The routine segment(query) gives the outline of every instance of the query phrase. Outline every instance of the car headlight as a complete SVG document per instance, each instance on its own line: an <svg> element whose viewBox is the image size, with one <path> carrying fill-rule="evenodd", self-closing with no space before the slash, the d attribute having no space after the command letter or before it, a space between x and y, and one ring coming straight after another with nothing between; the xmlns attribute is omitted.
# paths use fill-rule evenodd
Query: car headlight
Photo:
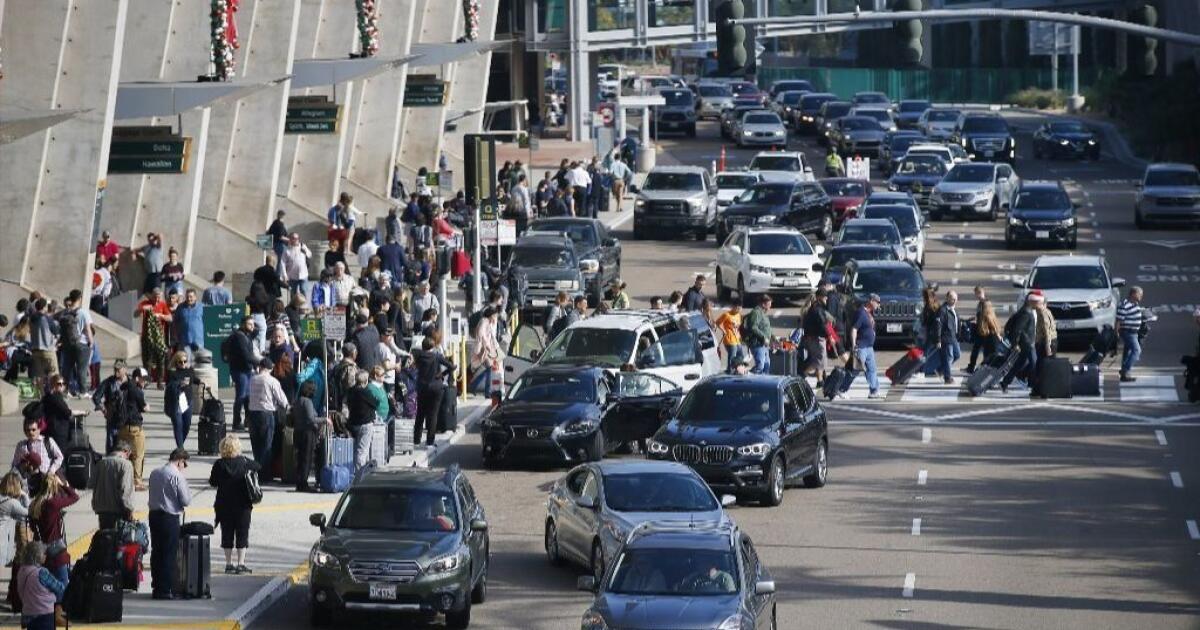
<svg viewBox="0 0 1200 630"><path fill-rule="evenodd" d="M595 430L598 425L596 419L586 418L579 418L568 422L560 427L561 433L565 435L580 435L589 433Z"/></svg>
<svg viewBox="0 0 1200 630"><path fill-rule="evenodd" d="M771 268L755 265L749 265L750 273L756 273L769 275L773 275L773 271Z"/></svg>
<svg viewBox="0 0 1200 630"><path fill-rule="evenodd" d="M1070 142L1066 139L1062 139L1058 141L1061 146L1068 146Z"/></svg>
<svg viewBox="0 0 1200 630"><path fill-rule="evenodd" d="M1023 220L1019 218L1014 216L1009 216L1009 224L1013 226L1019 226L1023 224Z"/></svg>
<svg viewBox="0 0 1200 630"><path fill-rule="evenodd" d="M1009 145L1011 150L1015 151L1015 138L1010 138L1009 141Z"/></svg>
<svg viewBox="0 0 1200 630"><path fill-rule="evenodd" d="M1098 143L1093 139L1088 139L1087 143L1090 145L1095 145Z"/></svg>
<svg viewBox="0 0 1200 630"><path fill-rule="evenodd" d="M769 214L760 216L756 218L756 223L761 224L770 224L776 221L776 216Z"/></svg>
<svg viewBox="0 0 1200 630"><path fill-rule="evenodd" d="M786 131L782 130L775 130L774 133L775 136L784 136L786 135Z"/></svg>
<svg viewBox="0 0 1200 630"><path fill-rule="evenodd" d="M887 186L889 191L898 191L899 189L898 185L894 183L889 181Z"/></svg>
<svg viewBox="0 0 1200 630"><path fill-rule="evenodd" d="M654 454L663 454L667 453L669 449L667 445L658 441L652 439L647 441L647 448L649 453Z"/></svg>
<svg viewBox="0 0 1200 630"><path fill-rule="evenodd" d="M581 622L581 630L608 630L608 626L601 614L597 611L589 610L583 616Z"/></svg>
<svg viewBox="0 0 1200 630"><path fill-rule="evenodd" d="M975 192L974 195L976 199L990 199L994 194L994 189L984 189Z"/></svg>
<svg viewBox="0 0 1200 630"><path fill-rule="evenodd" d="M965 150L968 146L968 142L966 138L963 138L959 141L961 142L961 145Z"/></svg>
<svg viewBox="0 0 1200 630"><path fill-rule="evenodd" d="M1065 227L1073 227L1076 223L1076 219L1073 217L1069 217L1061 221L1061 225Z"/></svg>
<svg viewBox="0 0 1200 630"><path fill-rule="evenodd" d="M1093 300L1088 302L1088 305L1091 310L1099 310L1108 309L1113 306L1113 300L1110 296L1100 300Z"/></svg>
<svg viewBox="0 0 1200 630"><path fill-rule="evenodd" d="M692 199L688 201L690 209L693 213L700 211L703 207L703 200L697 199Z"/></svg>
<svg viewBox="0 0 1200 630"><path fill-rule="evenodd" d="M748 621L739 614L735 614L725 619L715 630L742 630L746 628L752 627L752 625L747 625Z"/></svg>
<svg viewBox="0 0 1200 630"><path fill-rule="evenodd" d="M555 289L559 291L571 291L579 289L578 281L574 280L557 280L555 283Z"/></svg>
<svg viewBox="0 0 1200 630"><path fill-rule="evenodd" d="M740 456L746 457L761 458L766 456L772 448L770 444L766 443L755 443L738 447L737 451Z"/></svg>
<svg viewBox="0 0 1200 630"><path fill-rule="evenodd" d="M429 574L438 574L450 572L456 570L462 562L462 558L458 552L454 552L434 559L426 565L425 572Z"/></svg>
<svg viewBox="0 0 1200 630"><path fill-rule="evenodd" d="M638 208L642 208L646 205L644 204L646 203L644 199L636 199L635 202L635 207Z"/></svg>
<svg viewBox="0 0 1200 630"><path fill-rule="evenodd" d="M318 550L314 550L311 555L311 560L313 564L319 567L329 569L336 569L340 568L340 563L337 558L337 557L330 553Z"/></svg>
<svg viewBox="0 0 1200 630"><path fill-rule="evenodd" d="M805 122L812 122L814 117L805 115L806 116L802 116L802 120Z"/></svg>

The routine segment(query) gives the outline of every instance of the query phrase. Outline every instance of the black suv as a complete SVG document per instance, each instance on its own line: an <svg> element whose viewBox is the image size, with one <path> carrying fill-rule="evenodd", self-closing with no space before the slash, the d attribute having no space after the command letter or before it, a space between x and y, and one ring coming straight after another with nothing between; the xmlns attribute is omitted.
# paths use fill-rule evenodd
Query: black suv
<svg viewBox="0 0 1200 630"><path fill-rule="evenodd" d="M763 182L753 186L724 211L717 225L717 239L718 247L737 226L774 225L789 226L806 233L813 234L825 241L833 234L833 203L822 186L814 182Z"/></svg>
<svg viewBox="0 0 1200 630"><path fill-rule="evenodd" d="M521 321L538 322L542 319L560 291L572 297L585 294L584 273L593 274L598 273L598 261L580 261L574 242L569 238L560 234L530 234L520 238L511 250L505 273L519 286L524 286L524 295L513 296L521 302Z"/></svg>
<svg viewBox="0 0 1200 630"><path fill-rule="evenodd" d="M697 628L753 630L778 628L775 597L776 586L769 572L762 563L751 539L730 522L708 523L650 522L641 524L628 535L615 561L599 581L592 575L577 579L578 589L595 593L595 600L583 616L580 627L585 630L616 628Z"/></svg>
<svg viewBox="0 0 1200 630"><path fill-rule="evenodd" d="M366 469L341 497L328 520L321 512L310 516L310 523L322 531L309 556L309 604L313 626L333 625L342 612L445 614L448 628L465 628L469 625L472 605L486 600L489 559L488 526L483 509L467 479L456 464L444 470L414 469Z"/></svg>
<svg viewBox="0 0 1200 630"><path fill-rule="evenodd" d="M1006 121L997 114L975 112L962 114L956 124L952 140L962 145L971 160L993 162L1005 162L1011 165L1015 164L1015 142L1014 137Z"/></svg>
<svg viewBox="0 0 1200 630"><path fill-rule="evenodd" d="M619 372L614 375L599 367L564 365L534 367L525 372L508 390L506 397L481 423L482 453L484 465L491 467L506 462L525 463L532 460L572 463L598 460L619 446L645 440L656 433L666 416L683 395L678 386L654 374L637 372Z"/></svg>
<svg viewBox="0 0 1200 630"><path fill-rule="evenodd" d="M1062 185L1056 181L1030 181L1022 183L1012 198L1005 234L1006 247L1010 249L1026 244L1049 243L1064 245L1072 250L1077 248L1078 228L1075 205Z"/></svg>
<svg viewBox="0 0 1200 630"><path fill-rule="evenodd" d="M922 307L922 291L926 285L921 271L908 262L880 260L852 260L846 264L838 289L844 296L846 301L844 311L847 327L851 324L859 308L873 292L881 297L881 303L874 315L876 332L878 341L892 340L908 343L915 343L916 333L914 323Z"/></svg>
<svg viewBox="0 0 1200 630"><path fill-rule="evenodd" d="M671 460L689 464L717 492L758 500L773 507L782 503L786 480L800 478L807 487L822 487L826 482L828 443L826 415L807 383L801 378L759 375L718 375L703 380L688 393L674 415L647 444L650 458Z"/></svg>
<svg viewBox="0 0 1200 630"><path fill-rule="evenodd" d="M601 220L578 217L559 217L535 220L529 227L530 231L564 234L574 243L576 254L579 258L581 266L592 266L588 261L596 261L598 268L596 272L582 271L583 280L590 307L597 306L611 280L619 278L621 274L621 264L622 248L620 241L611 235Z"/></svg>

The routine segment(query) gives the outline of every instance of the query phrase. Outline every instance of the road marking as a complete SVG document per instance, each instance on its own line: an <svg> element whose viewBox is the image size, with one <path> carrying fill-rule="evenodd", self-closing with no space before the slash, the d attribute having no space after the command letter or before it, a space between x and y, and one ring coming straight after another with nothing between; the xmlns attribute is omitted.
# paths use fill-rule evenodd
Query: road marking
<svg viewBox="0 0 1200 630"><path fill-rule="evenodd" d="M932 430L929 428L922 428L922 443L930 443L932 438Z"/></svg>
<svg viewBox="0 0 1200 630"><path fill-rule="evenodd" d="M1094 234L1094 240L1100 240L1102 239L1102 235L1098 232Z"/></svg>
<svg viewBox="0 0 1200 630"><path fill-rule="evenodd" d="M1182 478L1179 472L1175 471L1170 471L1170 478L1174 487L1177 488L1183 488L1184 486Z"/></svg>
<svg viewBox="0 0 1200 630"><path fill-rule="evenodd" d="M1166 446L1168 443L1164 431L1160 430L1156 430L1155 435L1159 445Z"/></svg>
<svg viewBox="0 0 1200 630"><path fill-rule="evenodd" d="M1102 256L1106 255L1106 250L1103 248L1099 248L1099 254Z"/></svg>
<svg viewBox="0 0 1200 630"><path fill-rule="evenodd" d="M957 256L961 256L963 252L963 248L956 248L956 254Z"/></svg>
<svg viewBox="0 0 1200 630"><path fill-rule="evenodd" d="M902 597L907 598L912 598L914 593L916 578L915 573L906 573L903 586ZM1189 521L1193 528L1195 524L1193 521Z"/></svg>
<svg viewBox="0 0 1200 630"><path fill-rule="evenodd" d="M619 226L622 225L629 220L633 218L634 214L631 210L628 214L619 218L607 225L608 229L614 229Z"/></svg>
<svg viewBox="0 0 1200 630"><path fill-rule="evenodd" d="M922 518L914 518L913 520L911 532L913 536L920 536L921 532L921 528Z"/></svg>
<svg viewBox="0 0 1200 630"><path fill-rule="evenodd" d="M782 313L780 310L777 310L772 313L772 317L774 318L778 318L780 317Z"/></svg>
<svg viewBox="0 0 1200 630"><path fill-rule="evenodd" d="M961 269L961 262L955 262L953 266L955 268L954 269L958 270Z"/></svg>
<svg viewBox="0 0 1200 630"><path fill-rule="evenodd" d="M917 483L919 485L926 485L928 476L928 470L920 470L918 474L918 478Z"/></svg>
<svg viewBox="0 0 1200 630"><path fill-rule="evenodd" d="M959 284L959 278L956 276L951 278L951 285L955 285Z"/></svg>
<svg viewBox="0 0 1200 630"><path fill-rule="evenodd" d="M1200 540L1200 528L1198 528L1196 520L1187 520L1186 523L1190 538L1194 540Z"/></svg>

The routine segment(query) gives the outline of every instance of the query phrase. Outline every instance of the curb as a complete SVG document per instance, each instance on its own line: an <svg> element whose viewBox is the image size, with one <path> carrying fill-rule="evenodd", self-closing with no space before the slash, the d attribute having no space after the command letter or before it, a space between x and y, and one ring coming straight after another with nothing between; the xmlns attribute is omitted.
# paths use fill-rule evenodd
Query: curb
<svg viewBox="0 0 1200 630"><path fill-rule="evenodd" d="M426 451L420 452L421 457L414 456L413 467L429 468L450 446L455 444L465 436L470 428L474 426L491 408L490 402L485 401L467 414L452 434L446 438L439 438L435 440L435 448L431 455Z"/></svg>
<svg viewBox="0 0 1200 630"><path fill-rule="evenodd" d="M249 627L262 613L269 609L293 587L307 580L308 572L307 560L284 576L276 576L227 617L224 621L229 624L228 630L242 630Z"/></svg>

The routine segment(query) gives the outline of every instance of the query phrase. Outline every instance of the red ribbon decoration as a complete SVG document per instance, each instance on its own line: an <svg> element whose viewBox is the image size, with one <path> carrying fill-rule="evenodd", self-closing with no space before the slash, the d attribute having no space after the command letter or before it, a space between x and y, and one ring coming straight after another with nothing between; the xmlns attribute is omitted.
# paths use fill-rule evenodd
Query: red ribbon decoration
<svg viewBox="0 0 1200 630"><path fill-rule="evenodd" d="M240 0L228 0L227 5L225 19L226 33L226 37L229 44L234 50L239 48L237 28L235 18L235 14L239 7Z"/></svg>

